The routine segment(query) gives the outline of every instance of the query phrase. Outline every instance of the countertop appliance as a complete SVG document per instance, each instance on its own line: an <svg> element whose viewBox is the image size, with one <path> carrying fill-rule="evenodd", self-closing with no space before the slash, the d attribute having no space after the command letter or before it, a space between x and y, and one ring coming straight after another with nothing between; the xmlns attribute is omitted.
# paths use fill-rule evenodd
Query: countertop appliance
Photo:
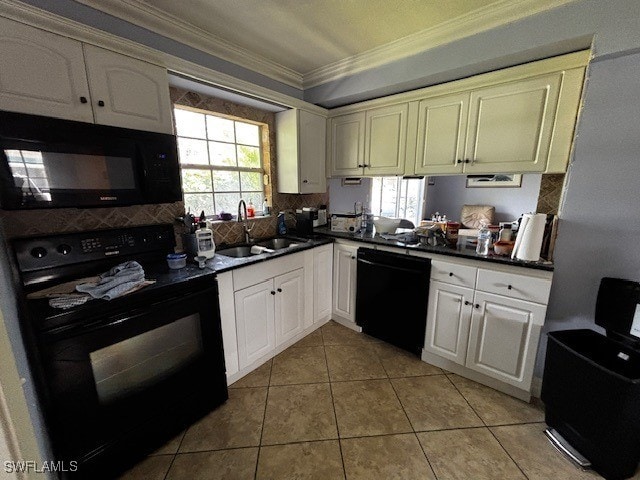
<svg viewBox="0 0 640 480"><path fill-rule="evenodd" d="M541 398L545 405L545 421L550 428L545 432L554 445L582 466L589 466L608 479L621 479L633 476L640 460L640 339L640 282L605 277L601 281L596 304L595 323L606 330L607 336L588 329L549 332Z"/></svg>
<svg viewBox="0 0 640 480"><path fill-rule="evenodd" d="M330 227L332 232L341 232L354 233L359 230L361 225L362 213L354 214L356 213L331 213L331 225Z"/></svg>
<svg viewBox="0 0 640 480"><path fill-rule="evenodd" d="M227 399L227 390L215 272L190 264L179 270L169 270L164 256L174 248L174 231L170 224L19 239L12 242L20 277L20 286L25 296L22 302L21 325L50 439L56 460L78 462L78 470L71 478L111 478L168 440ZM117 264L134 259L143 266L146 278L156 280L155 284L110 301L95 300L64 310L50 307L48 299L28 299L28 294L54 285L103 272Z"/></svg>
<svg viewBox="0 0 640 480"><path fill-rule="evenodd" d="M359 247L357 257L356 323L362 327L364 333L388 342L420 356L424 344L431 263L429 259Z"/></svg>
<svg viewBox="0 0 640 480"><path fill-rule="evenodd" d="M18 113L0 111L0 187L2 208L7 210L73 207L99 207L154 203L166 203L182 200L176 138L172 135L107 126Z"/></svg>

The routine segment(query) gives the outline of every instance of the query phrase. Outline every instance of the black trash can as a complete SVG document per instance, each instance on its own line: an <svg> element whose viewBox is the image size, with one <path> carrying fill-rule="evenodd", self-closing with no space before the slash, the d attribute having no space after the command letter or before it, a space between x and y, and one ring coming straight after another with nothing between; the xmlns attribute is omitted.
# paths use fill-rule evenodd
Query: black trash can
<svg viewBox="0 0 640 480"><path fill-rule="evenodd" d="M633 475L640 460L640 352L591 330L569 330L549 333L541 398L545 405L545 422L556 430L579 452L591 462L593 469L608 479L624 479Z"/></svg>

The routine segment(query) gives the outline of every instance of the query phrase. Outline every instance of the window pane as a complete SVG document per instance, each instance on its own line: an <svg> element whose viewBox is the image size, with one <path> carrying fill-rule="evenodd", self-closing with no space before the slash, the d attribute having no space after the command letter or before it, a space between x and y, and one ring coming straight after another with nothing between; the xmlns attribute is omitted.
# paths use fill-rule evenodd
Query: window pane
<svg viewBox="0 0 640 480"><path fill-rule="evenodd" d="M203 210L207 213L214 211L213 204L213 197L211 193L206 194L184 194L185 210L189 210L196 215Z"/></svg>
<svg viewBox="0 0 640 480"><path fill-rule="evenodd" d="M240 190L245 191L262 191L262 174L255 172L240 172L241 186Z"/></svg>
<svg viewBox="0 0 640 480"><path fill-rule="evenodd" d="M212 192L211 174L211 170L182 169L182 187L184 192Z"/></svg>
<svg viewBox="0 0 640 480"><path fill-rule="evenodd" d="M207 128L209 139L214 140L234 143L235 141L233 120L207 115Z"/></svg>
<svg viewBox="0 0 640 480"><path fill-rule="evenodd" d="M419 217L422 200L421 186L424 180L412 179L403 181L407 183L407 192L406 209L403 217L413 221L417 226L419 222Z"/></svg>
<svg viewBox="0 0 640 480"><path fill-rule="evenodd" d="M217 192L233 191L238 192L240 189L239 173L231 171L213 171L214 187L214 191Z"/></svg>
<svg viewBox="0 0 640 480"><path fill-rule="evenodd" d="M176 108L174 111L177 135L182 136L206 139L205 120L205 115L198 113Z"/></svg>
<svg viewBox="0 0 640 480"><path fill-rule="evenodd" d="M179 158L181 164L191 164L208 165L208 155L206 141L188 139L179 137L178 142Z"/></svg>
<svg viewBox="0 0 640 480"><path fill-rule="evenodd" d="M390 178L383 178L382 185L382 193L381 216L396 217L397 190L398 186L398 180L395 176Z"/></svg>
<svg viewBox="0 0 640 480"><path fill-rule="evenodd" d="M210 153L211 157L211 165L228 166L236 166L235 149L235 145L215 142L209 142Z"/></svg>
<svg viewBox="0 0 640 480"><path fill-rule="evenodd" d="M256 125L239 122L235 122L236 128L236 142L240 144L259 146L260 142L259 127Z"/></svg>
<svg viewBox="0 0 640 480"><path fill-rule="evenodd" d="M250 147L238 145L238 161L240 167L255 168L261 168L260 156L260 152L259 148L255 147Z"/></svg>
<svg viewBox="0 0 640 480"><path fill-rule="evenodd" d="M233 215L237 215L237 210L240 199L240 193L220 193L222 194L215 193L216 210L216 214L219 214L223 212L232 213Z"/></svg>

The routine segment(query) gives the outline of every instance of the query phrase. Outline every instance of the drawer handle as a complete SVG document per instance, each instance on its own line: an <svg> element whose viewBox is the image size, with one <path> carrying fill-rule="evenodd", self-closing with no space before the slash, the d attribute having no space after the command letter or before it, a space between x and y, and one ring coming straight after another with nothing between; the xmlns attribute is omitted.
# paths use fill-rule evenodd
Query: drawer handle
<svg viewBox="0 0 640 480"><path fill-rule="evenodd" d="M479 309L480 308L480 304L476 304L473 306L477 309Z"/></svg>
<svg viewBox="0 0 640 480"><path fill-rule="evenodd" d="M465 300L464 305L465 305L467 306L473 304L470 302Z"/></svg>
<svg viewBox="0 0 640 480"><path fill-rule="evenodd" d="M272 294L270 295L274 295L277 293L274 291L269 292Z"/></svg>
<svg viewBox="0 0 640 480"><path fill-rule="evenodd" d="M508 285L507 288L510 290L513 288L512 285Z"/></svg>
<svg viewBox="0 0 640 480"><path fill-rule="evenodd" d="M277 292L282 292L282 289L281 288L277 288Z"/></svg>

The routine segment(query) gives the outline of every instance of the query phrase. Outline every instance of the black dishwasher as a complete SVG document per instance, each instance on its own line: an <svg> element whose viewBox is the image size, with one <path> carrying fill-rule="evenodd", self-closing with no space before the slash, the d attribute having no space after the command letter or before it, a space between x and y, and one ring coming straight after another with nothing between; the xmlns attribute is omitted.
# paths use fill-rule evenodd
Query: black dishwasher
<svg viewBox="0 0 640 480"><path fill-rule="evenodd" d="M365 248L358 248L357 261L356 323L362 327L364 333L380 339L420 356L424 342L431 265L429 259Z"/></svg>

